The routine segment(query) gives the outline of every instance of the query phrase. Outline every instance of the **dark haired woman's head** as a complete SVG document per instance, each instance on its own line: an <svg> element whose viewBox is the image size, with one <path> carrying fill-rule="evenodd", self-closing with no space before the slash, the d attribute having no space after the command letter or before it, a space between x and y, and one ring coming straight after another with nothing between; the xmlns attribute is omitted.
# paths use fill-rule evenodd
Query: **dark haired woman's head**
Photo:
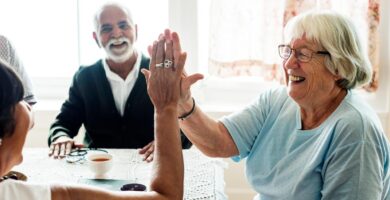
<svg viewBox="0 0 390 200"><path fill-rule="evenodd" d="M16 106L18 102L22 101L24 92L23 84L18 76L9 66L6 62L0 59L0 139L9 136L14 131L15 125L14 111Z"/></svg>

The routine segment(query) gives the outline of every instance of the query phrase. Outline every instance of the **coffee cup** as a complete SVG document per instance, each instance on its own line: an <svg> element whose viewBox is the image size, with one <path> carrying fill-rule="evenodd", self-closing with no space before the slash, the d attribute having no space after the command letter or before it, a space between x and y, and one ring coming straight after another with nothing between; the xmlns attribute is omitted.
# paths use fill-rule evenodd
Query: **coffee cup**
<svg viewBox="0 0 390 200"><path fill-rule="evenodd" d="M95 175L96 178L101 178L105 176L108 171L112 168L113 164L113 157L111 154L105 153L95 153L87 156L87 162L90 169Z"/></svg>

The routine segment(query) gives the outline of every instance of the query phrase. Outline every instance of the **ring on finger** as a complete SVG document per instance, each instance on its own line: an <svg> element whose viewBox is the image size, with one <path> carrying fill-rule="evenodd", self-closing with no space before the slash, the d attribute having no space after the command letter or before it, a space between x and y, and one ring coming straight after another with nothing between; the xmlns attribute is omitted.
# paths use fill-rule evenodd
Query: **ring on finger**
<svg viewBox="0 0 390 200"><path fill-rule="evenodd" d="M167 58L164 62L164 67L166 68L170 68L172 65L173 63L174 62L168 59Z"/></svg>
<svg viewBox="0 0 390 200"><path fill-rule="evenodd" d="M164 66L164 63L159 63L154 66L157 68L159 68Z"/></svg>

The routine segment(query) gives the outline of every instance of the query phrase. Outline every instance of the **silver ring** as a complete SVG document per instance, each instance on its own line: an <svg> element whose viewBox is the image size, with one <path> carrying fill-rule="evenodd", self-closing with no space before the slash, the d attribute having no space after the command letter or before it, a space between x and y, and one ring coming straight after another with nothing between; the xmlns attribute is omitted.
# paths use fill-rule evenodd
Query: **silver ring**
<svg viewBox="0 0 390 200"><path fill-rule="evenodd" d="M154 66L157 68L159 68L164 66L164 63L159 63Z"/></svg>
<svg viewBox="0 0 390 200"><path fill-rule="evenodd" d="M173 61L166 59L164 62L164 67L166 68L170 68L172 66L173 62Z"/></svg>

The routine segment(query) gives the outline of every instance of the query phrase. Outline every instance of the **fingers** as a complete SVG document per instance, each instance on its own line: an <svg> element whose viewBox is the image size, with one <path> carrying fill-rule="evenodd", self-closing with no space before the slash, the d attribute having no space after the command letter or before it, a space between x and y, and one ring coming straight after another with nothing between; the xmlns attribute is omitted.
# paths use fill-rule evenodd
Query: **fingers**
<svg viewBox="0 0 390 200"><path fill-rule="evenodd" d="M149 56L152 57L153 53L153 43L151 46L150 44L147 48Z"/></svg>
<svg viewBox="0 0 390 200"><path fill-rule="evenodd" d="M191 97L191 93L190 89L193 84L202 79L203 79L203 75L198 73L193 75L187 76L183 70L183 73L181 74L180 93L180 102L183 103L187 101Z"/></svg>
<svg viewBox="0 0 390 200"><path fill-rule="evenodd" d="M61 158L61 159L65 157L66 143L64 143L60 144L59 156L58 154L59 158Z"/></svg>
<svg viewBox="0 0 390 200"><path fill-rule="evenodd" d="M51 144L50 147L48 156L52 156L54 154L54 150L55 144Z"/></svg>
<svg viewBox="0 0 390 200"><path fill-rule="evenodd" d="M145 153L143 160L147 162L151 162L153 160L154 152L154 144L152 144Z"/></svg>
<svg viewBox="0 0 390 200"><path fill-rule="evenodd" d="M146 154L144 160L144 161L148 162L148 163L153 161L154 157L154 153L153 152L151 153L146 157Z"/></svg>
<svg viewBox="0 0 390 200"><path fill-rule="evenodd" d="M72 147L72 143L68 142L67 144L66 142L65 149L65 155L69 155L71 151Z"/></svg>
<svg viewBox="0 0 390 200"><path fill-rule="evenodd" d="M170 29L165 29L164 34L165 39L168 40L172 40L171 33Z"/></svg>
<svg viewBox="0 0 390 200"><path fill-rule="evenodd" d="M171 38L173 42L173 46L174 56L175 59L179 59L180 56L182 51L180 43L180 40L178 34L175 32L174 31L171 35Z"/></svg>
<svg viewBox="0 0 390 200"><path fill-rule="evenodd" d="M155 41L154 40L153 45L151 48L151 53L150 51L151 57L150 65L149 69L152 71L154 71L156 66L155 67L156 63L156 59L157 45L157 41ZM149 49L148 50L149 52Z"/></svg>
<svg viewBox="0 0 390 200"><path fill-rule="evenodd" d="M56 158L58 158L60 145L59 144L55 144L54 147L53 157Z"/></svg>
<svg viewBox="0 0 390 200"><path fill-rule="evenodd" d="M174 61L173 52L173 45L172 40L166 40L166 45L165 58L164 62L171 62L175 63L176 61L175 59ZM167 67L171 67L172 65L172 69L174 72L176 67L176 63L173 67L172 64L168 64L170 65Z"/></svg>
<svg viewBox="0 0 390 200"><path fill-rule="evenodd" d="M198 81L204 78L205 77L201 74L197 73L186 77L183 81L183 89L188 90L190 89L191 85L192 85Z"/></svg>
<svg viewBox="0 0 390 200"><path fill-rule="evenodd" d="M155 56L156 65L164 62L165 54L165 39L164 35L161 34L157 43L157 47Z"/></svg>
<svg viewBox="0 0 390 200"><path fill-rule="evenodd" d="M152 141L140 150L139 151L140 154L144 154L143 160L147 162L151 162L153 160L154 156L154 141Z"/></svg>
<svg viewBox="0 0 390 200"><path fill-rule="evenodd" d="M145 77L146 83L147 85L150 77L150 71L146 69L142 68L144 69L141 69L141 71Z"/></svg>
<svg viewBox="0 0 390 200"><path fill-rule="evenodd" d="M183 71L187 55L185 51L184 53L181 54L178 60L175 64L175 68L177 68L177 73L181 76Z"/></svg>
<svg viewBox="0 0 390 200"><path fill-rule="evenodd" d="M63 158L70 153L72 148L74 144L74 140L70 138L66 137L61 137L51 144L49 151L49 156L51 156L56 159L58 158L62 159Z"/></svg>
<svg viewBox="0 0 390 200"><path fill-rule="evenodd" d="M141 149L139 151L140 154L144 154L150 147L151 146L152 146L154 141L153 141L149 143Z"/></svg>

